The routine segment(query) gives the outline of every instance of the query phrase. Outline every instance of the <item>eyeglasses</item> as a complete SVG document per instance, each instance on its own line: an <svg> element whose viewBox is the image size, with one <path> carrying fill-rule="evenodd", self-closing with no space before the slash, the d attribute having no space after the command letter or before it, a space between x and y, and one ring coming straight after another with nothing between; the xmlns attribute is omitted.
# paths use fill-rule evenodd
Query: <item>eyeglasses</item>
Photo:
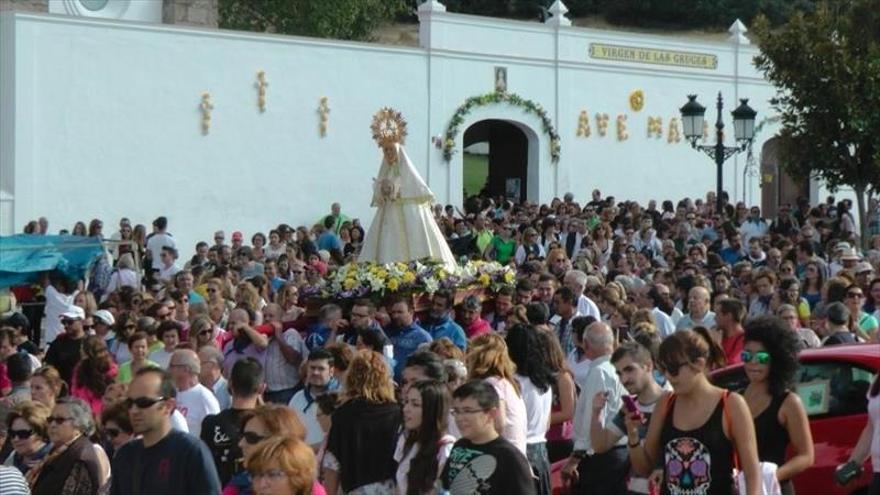
<svg viewBox="0 0 880 495"><path fill-rule="evenodd" d="M127 410L134 406L140 409L146 409L151 407L158 403L166 400L166 396L156 398L144 397L130 398L126 399L124 403Z"/></svg>
<svg viewBox="0 0 880 495"><path fill-rule="evenodd" d="M50 424L54 424L58 426L62 425L63 423L72 419L72 418L67 417L55 416L49 416L46 421Z"/></svg>
<svg viewBox="0 0 880 495"><path fill-rule="evenodd" d="M106 436L111 439L116 438L121 432L121 430L113 428L105 428L104 432L105 432Z"/></svg>
<svg viewBox="0 0 880 495"><path fill-rule="evenodd" d="M206 330L199 332L199 335L202 336L209 335L207 336L213 335L213 330L209 330Z"/></svg>
<svg viewBox="0 0 880 495"><path fill-rule="evenodd" d="M864 296L864 294L860 292L850 292L846 294L847 297L854 298L863 298Z"/></svg>
<svg viewBox="0 0 880 495"><path fill-rule="evenodd" d="M682 368L690 365L690 362L683 362L679 363L673 363L665 364L661 363L658 367L659 367L660 371L673 377L677 376Z"/></svg>
<svg viewBox="0 0 880 495"><path fill-rule="evenodd" d="M212 288L208 288L207 291L209 293L216 293L217 291L217 289Z"/></svg>
<svg viewBox="0 0 880 495"><path fill-rule="evenodd" d="M254 482L256 482L260 479L266 479L272 481L281 480L279 479L287 478L288 474L283 471L279 469L273 469L268 471L260 473L251 473L251 477Z"/></svg>
<svg viewBox="0 0 880 495"><path fill-rule="evenodd" d="M61 322L62 326L67 326L72 324L75 320L67 319L62 319Z"/></svg>
<svg viewBox="0 0 880 495"><path fill-rule="evenodd" d="M264 440L269 437L260 435L254 432L250 431L242 431L241 435L248 444L254 445Z"/></svg>
<svg viewBox="0 0 880 495"><path fill-rule="evenodd" d="M87 330L95 328L94 327L93 323L92 325L83 325L83 329Z"/></svg>
<svg viewBox="0 0 880 495"><path fill-rule="evenodd" d="M741 351L741 359L744 363L748 363L754 361L758 364L768 364L771 360L769 353L764 351L760 351L753 353L749 351Z"/></svg>
<svg viewBox="0 0 880 495"><path fill-rule="evenodd" d="M18 430L8 429L8 436L13 439L25 440L31 437L35 432L31 429L22 430Z"/></svg>
<svg viewBox="0 0 880 495"><path fill-rule="evenodd" d="M457 409L453 408L450 412L453 417L466 415L470 415L487 412L485 409Z"/></svg>

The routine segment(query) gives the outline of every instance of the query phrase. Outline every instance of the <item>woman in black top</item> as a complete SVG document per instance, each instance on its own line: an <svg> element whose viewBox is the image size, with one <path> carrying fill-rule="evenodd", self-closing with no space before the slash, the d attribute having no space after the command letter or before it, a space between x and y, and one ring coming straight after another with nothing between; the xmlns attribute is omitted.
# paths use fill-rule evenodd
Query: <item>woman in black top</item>
<svg viewBox="0 0 880 495"><path fill-rule="evenodd" d="M345 494L360 494L393 493L397 465L393 457L397 439L402 423L402 412L394 397L394 389L390 371L384 356L374 351L364 349L359 351L349 366L345 381L345 402L333 412L331 429L328 433L324 464L324 483L328 494L335 494L340 486ZM337 469L327 467L334 464Z"/></svg>
<svg viewBox="0 0 880 495"><path fill-rule="evenodd" d="M738 462L745 475L747 494L761 493L761 483L754 429L747 406L741 396L714 386L708 380L706 363L709 356L709 344L704 337L690 330L681 330L667 337L660 346L658 365L676 392L661 398L651 416L647 433L643 445L639 439L638 427L640 422L638 413L630 413L626 419L629 452L633 470L641 476L648 476L655 467L662 466L662 482L658 480L659 470L651 476L654 483L662 483L662 494L708 493L715 495L733 494L733 480L734 456L738 457Z"/></svg>
<svg viewBox="0 0 880 495"><path fill-rule="evenodd" d="M790 331L781 319L773 317L762 317L751 320L745 327L744 347L742 359L749 384L743 394L754 420L760 462L773 462L778 466L777 475L784 495L794 494L793 477L810 467L814 460L814 449L806 411L798 395L789 391L798 368L797 352L798 348L796 335ZM793 455L786 462L786 450L790 442L793 448Z"/></svg>

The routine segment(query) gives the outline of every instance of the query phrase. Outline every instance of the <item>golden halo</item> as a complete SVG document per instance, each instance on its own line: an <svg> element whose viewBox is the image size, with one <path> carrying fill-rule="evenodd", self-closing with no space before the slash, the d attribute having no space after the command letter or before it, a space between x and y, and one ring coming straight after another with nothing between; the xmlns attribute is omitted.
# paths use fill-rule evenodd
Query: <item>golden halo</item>
<svg viewBox="0 0 880 495"><path fill-rule="evenodd" d="M379 146L383 148L396 143L403 144L407 133L407 124L401 113L389 107L384 107L374 115L371 126L372 136Z"/></svg>

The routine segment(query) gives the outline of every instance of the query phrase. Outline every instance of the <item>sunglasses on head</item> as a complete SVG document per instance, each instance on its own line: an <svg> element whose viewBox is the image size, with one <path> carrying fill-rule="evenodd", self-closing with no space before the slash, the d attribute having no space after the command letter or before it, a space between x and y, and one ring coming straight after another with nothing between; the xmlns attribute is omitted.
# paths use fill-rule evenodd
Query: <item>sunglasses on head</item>
<svg viewBox="0 0 880 495"><path fill-rule="evenodd" d="M741 351L741 359L744 363L748 363L754 361L758 364L768 364L770 361L770 356L768 352L762 351L755 352L753 353L749 351Z"/></svg>
<svg viewBox="0 0 880 495"><path fill-rule="evenodd" d="M158 403L166 400L166 398L164 397L153 398L149 397L139 397L133 398L126 399L124 403L127 410L134 406L140 409L146 409L151 407Z"/></svg>
<svg viewBox="0 0 880 495"><path fill-rule="evenodd" d="M31 429L20 430L8 429L8 436L13 439L25 440L31 437L35 432Z"/></svg>
<svg viewBox="0 0 880 495"><path fill-rule="evenodd" d="M241 435L248 444L254 445L264 440L269 437L260 435L251 431L242 431Z"/></svg>

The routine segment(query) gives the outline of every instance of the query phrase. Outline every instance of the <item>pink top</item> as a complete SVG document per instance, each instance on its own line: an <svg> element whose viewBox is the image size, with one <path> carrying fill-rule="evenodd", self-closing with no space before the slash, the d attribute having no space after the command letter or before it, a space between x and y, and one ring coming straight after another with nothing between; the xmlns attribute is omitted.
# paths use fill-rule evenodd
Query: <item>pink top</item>
<svg viewBox="0 0 880 495"><path fill-rule="evenodd" d="M505 406L505 423L501 436L511 442L525 455L526 451L527 435L527 413L525 403L510 381L496 377L489 377L484 380L494 387Z"/></svg>
<svg viewBox="0 0 880 495"><path fill-rule="evenodd" d="M102 396L84 386L78 383L78 375L80 364L77 364L72 373L70 394L74 397L80 398L90 405L95 416L99 418L102 412L103 407ZM118 372L118 368L115 363L111 363L111 366L107 373L110 383L113 383Z"/></svg>
<svg viewBox="0 0 880 495"><path fill-rule="evenodd" d="M488 321L481 318L479 318L469 325L465 330L469 339L475 338L492 331L492 329Z"/></svg>

